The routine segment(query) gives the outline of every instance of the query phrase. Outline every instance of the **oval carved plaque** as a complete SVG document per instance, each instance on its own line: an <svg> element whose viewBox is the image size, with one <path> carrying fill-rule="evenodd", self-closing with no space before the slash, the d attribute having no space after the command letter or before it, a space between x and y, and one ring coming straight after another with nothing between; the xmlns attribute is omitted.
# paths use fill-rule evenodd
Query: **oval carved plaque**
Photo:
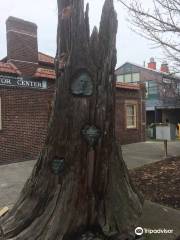
<svg viewBox="0 0 180 240"><path fill-rule="evenodd" d="M90 146L93 147L97 144L99 139L101 135L101 130L95 126L91 125L93 126L86 125L88 126L85 126L82 130L82 134L85 139Z"/></svg>

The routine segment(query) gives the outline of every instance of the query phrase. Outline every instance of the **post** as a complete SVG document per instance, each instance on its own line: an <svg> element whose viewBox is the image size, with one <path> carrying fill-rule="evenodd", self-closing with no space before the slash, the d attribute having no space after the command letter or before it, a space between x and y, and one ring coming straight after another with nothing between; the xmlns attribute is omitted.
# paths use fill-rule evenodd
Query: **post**
<svg viewBox="0 0 180 240"><path fill-rule="evenodd" d="M168 154L167 153L167 140L164 140L164 156L166 159Z"/></svg>
<svg viewBox="0 0 180 240"><path fill-rule="evenodd" d="M157 109L155 105L155 123L157 123Z"/></svg>

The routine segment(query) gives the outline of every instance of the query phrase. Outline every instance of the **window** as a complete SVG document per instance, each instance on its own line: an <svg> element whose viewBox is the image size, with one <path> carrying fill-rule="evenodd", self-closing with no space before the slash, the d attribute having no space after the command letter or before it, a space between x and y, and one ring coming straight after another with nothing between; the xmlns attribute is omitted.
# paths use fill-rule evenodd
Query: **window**
<svg viewBox="0 0 180 240"><path fill-rule="evenodd" d="M0 99L0 130L2 130L2 121L1 108L1 97Z"/></svg>
<svg viewBox="0 0 180 240"><path fill-rule="evenodd" d="M132 81L131 76L132 78L132 74L126 74L125 73L124 78L125 83L131 83Z"/></svg>
<svg viewBox="0 0 180 240"><path fill-rule="evenodd" d="M117 78L117 82L124 82L124 75L118 75Z"/></svg>
<svg viewBox="0 0 180 240"><path fill-rule="evenodd" d="M153 81L149 81L149 94L157 94L157 83Z"/></svg>
<svg viewBox="0 0 180 240"><path fill-rule="evenodd" d="M140 80L140 74L138 73L132 73L132 82L139 82Z"/></svg>
<svg viewBox="0 0 180 240"><path fill-rule="evenodd" d="M157 82L155 81L150 80L146 82L147 97L150 97L153 96L151 97L155 96L155 98L158 94L158 89Z"/></svg>
<svg viewBox="0 0 180 240"><path fill-rule="evenodd" d="M175 91L177 95L180 95L180 83L177 83L176 86L176 90Z"/></svg>
<svg viewBox="0 0 180 240"><path fill-rule="evenodd" d="M146 90L146 99L148 97L149 93L149 88L148 90L149 86L148 82L145 82Z"/></svg>
<svg viewBox="0 0 180 240"><path fill-rule="evenodd" d="M127 103L126 106L126 124L127 122L126 127L129 128L137 128L137 104L133 103Z"/></svg>
<svg viewBox="0 0 180 240"><path fill-rule="evenodd" d="M117 76L117 82L134 83L136 83L140 81L140 74L138 73L128 73L126 74L122 74Z"/></svg>

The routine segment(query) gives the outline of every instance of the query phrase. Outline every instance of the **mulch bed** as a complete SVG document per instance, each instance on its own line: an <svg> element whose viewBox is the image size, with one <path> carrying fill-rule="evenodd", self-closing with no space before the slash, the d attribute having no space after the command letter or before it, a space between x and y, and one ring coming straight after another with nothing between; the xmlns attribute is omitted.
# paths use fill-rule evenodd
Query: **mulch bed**
<svg viewBox="0 0 180 240"><path fill-rule="evenodd" d="M167 159L138 168L131 170L130 169L130 174L133 181L135 185L143 194L145 198L146 199L165 205L178 209L180 209L180 158L176 159Z"/></svg>

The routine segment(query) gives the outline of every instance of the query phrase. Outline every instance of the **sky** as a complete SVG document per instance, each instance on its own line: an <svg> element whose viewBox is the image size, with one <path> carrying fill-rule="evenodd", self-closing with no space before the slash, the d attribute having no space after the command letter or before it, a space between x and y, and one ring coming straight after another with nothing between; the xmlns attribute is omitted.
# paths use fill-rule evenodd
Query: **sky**
<svg viewBox="0 0 180 240"><path fill-rule="evenodd" d="M57 0L32 0L28 1L22 0L5 0L7 1L0 0L0 60L6 55L6 34L5 23L6 19L10 16L18 17L28 21L32 21L38 25L38 47L39 51L46 53L50 55L55 56L56 48L56 41L57 19ZM130 28L130 24L127 20L128 14L125 8L121 4L118 0L114 0L115 4L115 8L117 12L118 16L118 22L117 45L117 68L125 62L130 62L143 65L145 61L146 65L151 57L153 57L158 61L162 56L161 49L152 49L152 44L147 40L134 33ZM92 29L94 25L99 26L100 17L103 4L104 0L85 0L85 3L89 1L90 7L90 24ZM144 5L149 4L149 0L144 0Z"/></svg>

